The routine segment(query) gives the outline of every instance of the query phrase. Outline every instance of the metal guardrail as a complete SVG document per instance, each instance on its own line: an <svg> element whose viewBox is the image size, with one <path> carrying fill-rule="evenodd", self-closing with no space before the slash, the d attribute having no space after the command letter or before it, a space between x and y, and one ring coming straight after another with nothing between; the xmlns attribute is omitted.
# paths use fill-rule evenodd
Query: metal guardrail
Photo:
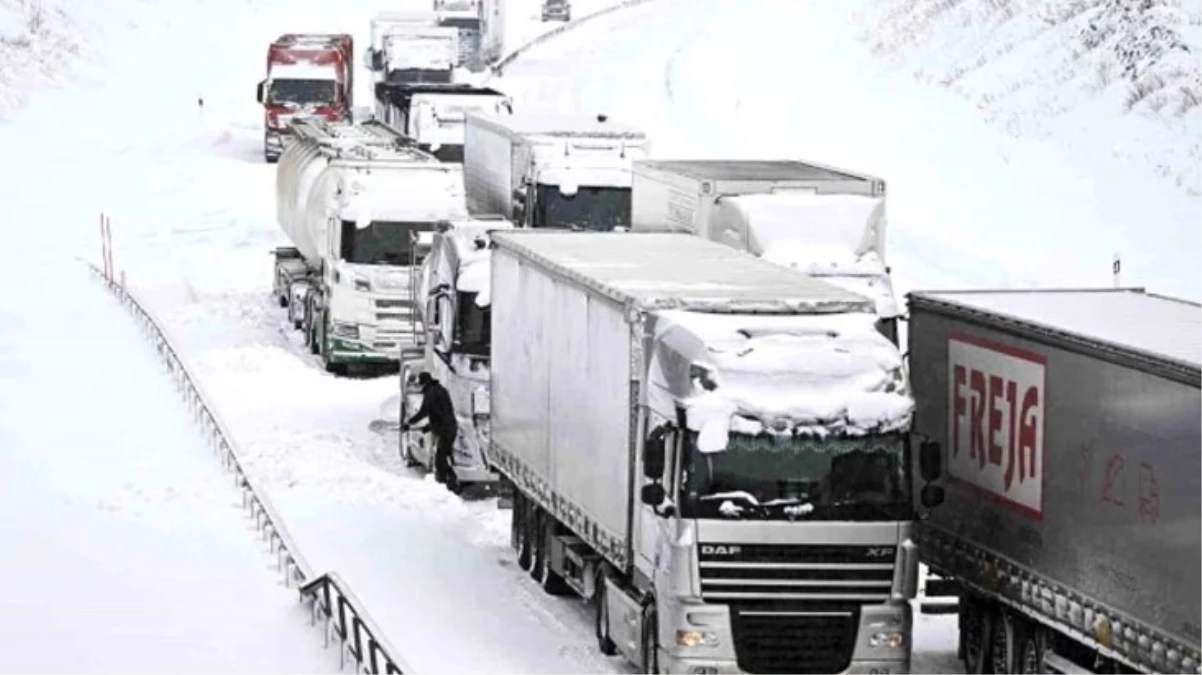
<svg viewBox="0 0 1202 675"><path fill-rule="evenodd" d="M92 263L85 261L93 275L106 285L138 321L167 367L195 420L201 427L225 469L233 474L235 485L242 492L242 504L252 518L276 559L277 570L283 574L286 586L297 589L299 601L308 603L314 624L320 616L325 622L325 647L329 646L331 630L340 640L340 666L345 668L345 657L349 652L364 673L413 673L409 666L396 658L395 653L348 584L332 571L317 575L303 558L282 520L263 492L255 487L240 460L228 428L209 401L211 401L163 326L126 285L124 272L114 280L110 264L106 261L107 273Z"/></svg>
<svg viewBox="0 0 1202 675"><path fill-rule="evenodd" d="M559 35L572 30L593 20L625 8L645 4L653 0L624 0L617 3L578 18L543 34L519 47L491 66L491 72L494 77L503 75L503 71L508 65L531 49L540 45Z"/></svg>

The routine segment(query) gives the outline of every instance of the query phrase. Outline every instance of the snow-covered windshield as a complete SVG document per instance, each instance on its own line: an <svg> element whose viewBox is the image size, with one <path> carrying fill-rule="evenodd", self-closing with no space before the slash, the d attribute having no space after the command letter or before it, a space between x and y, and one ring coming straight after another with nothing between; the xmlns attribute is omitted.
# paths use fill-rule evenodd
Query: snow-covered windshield
<svg viewBox="0 0 1202 675"><path fill-rule="evenodd" d="M269 96L269 105L293 105L297 106L314 105L332 106L336 99L336 82L331 79L280 79L272 81Z"/></svg>
<svg viewBox="0 0 1202 675"><path fill-rule="evenodd" d="M490 352L491 330L491 315L489 307L479 307L477 304L478 292L458 292L457 305L456 328L457 351L478 356L488 356Z"/></svg>
<svg viewBox="0 0 1202 675"><path fill-rule="evenodd" d="M434 230L434 222L424 222L373 221L368 227L359 228L355 222L343 220L340 241L340 258L350 263L380 265L415 265L421 262L420 249L415 251L413 242L418 232Z"/></svg>
<svg viewBox="0 0 1202 675"><path fill-rule="evenodd" d="M538 206L533 227L554 228L576 228L600 231L610 231L616 226L628 226L631 218L631 189L627 187L599 187L579 186L566 196L559 186L539 185L538 190Z"/></svg>
<svg viewBox="0 0 1202 675"><path fill-rule="evenodd" d="M698 518L739 518L832 520L887 520L907 518L911 505L906 477L903 438L896 434L848 438L821 438L784 435L731 433L726 451L703 454L696 449L697 432L686 432L681 490L682 516Z"/></svg>

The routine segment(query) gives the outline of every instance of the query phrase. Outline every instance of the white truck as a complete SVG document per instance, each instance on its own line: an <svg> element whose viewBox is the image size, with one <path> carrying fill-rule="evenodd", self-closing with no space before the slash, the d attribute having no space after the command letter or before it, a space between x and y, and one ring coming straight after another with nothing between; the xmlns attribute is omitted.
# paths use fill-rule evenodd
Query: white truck
<svg viewBox="0 0 1202 675"><path fill-rule="evenodd" d="M433 230L438 222L466 217L461 166L438 162L433 156L407 145L394 130L373 122L350 124L308 120L294 122L277 170L277 221L294 246L274 249L273 291L294 326L302 330L308 347L332 373L345 371L348 364L395 366L403 348L412 344L418 327L411 306L410 286L418 265L411 243L412 232Z"/></svg>
<svg viewBox="0 0 1202 675"><path fill-rule="evenodd" d="M484 64L492 65L504 57L506 22L504 0L480 0L480 53Z"/></svg>
<svg viewBox="0 0 1202 675"><path fill-rule="evenodd" d="M459 32L457 28L441 26L438 13L431 11L391 11L378 13L371 21L371 42L364 54L364 65L373 75L373 82L451 82L460 60L459 47Z"/></svg>
<svg viewBox="0 0 1202 675"><path fill-rule="evenodd" d="M895 295L886 260L885 182L878 178L809 162L778 160L652 160L634 162L631 226L632 231L681 231L724 243L822 278L876 300L883 331L896 343L902 307Z"/></svg>
<svg viewBox="0 0 1202 675"><path fill-rule="evenodd" d="M465 131L464 167L469 209L474 214L498 215L510 219L517 227L606 230L629 225L632 162L648 155L650 144L644 132L610 120L606 117L519 111L511 115L468 114Z"/></svg>
<svg viewBox="0 0 1202 675"><path fill-rule="evenodd" d="M606 654L620 653L649 673L907 673L918 554L911 537L913 507L908 486L909 426L913 403L901 354L877 329L873 303L862 296L721 244L680 233L587 233L518 230L493 233L492 267L491 461L514 487L513 541L519 564L550 594L573 591L594 603L598 647Z"/></svg>
<svg viewBox="0 0 1202 675"><path fill-rule="evenodd" d="M490 232L512 228L510 223L502 219L466 219L446 223L430 236L426 249L418 283L413 287L413 305L419 314L423 328L419 341L420 349L405 357L401 367L400 419L405 420L416 412L422 398L417 376L422 372L429 372L444 385L451 397L458 425L447 488L456 493L468 485L494 485L498 476L490 467L487 456L489 419L488 396L491 335L490 284ZM421 429L400 433L400 454L408 465L433 470L432 437Z"/></svg>
<svg viewBox="0 0 1202 675"><path fill-rule="evenodd" d="M474 72L482 70L484 65L480 51L481 34L480 25L481 0L434 0L433 5L440 26L455 28L458 32L459 57L458 65Z"/></svg>
<svg viewBox="0 0 1202 675"><path fill-rule="evenodd" d="M433 154L442 161L463 163L466 115L470 113L498 114L512 111L512 99L497 90L466 84L423 84L380 82L375 85L376 118L416 142L418 147Z"/></svg>

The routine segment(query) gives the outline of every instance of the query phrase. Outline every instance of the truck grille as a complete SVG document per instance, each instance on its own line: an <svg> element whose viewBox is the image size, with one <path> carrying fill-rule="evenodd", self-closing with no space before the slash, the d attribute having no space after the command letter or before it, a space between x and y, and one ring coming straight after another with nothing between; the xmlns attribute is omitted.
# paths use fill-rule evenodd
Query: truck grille
<svg viewBox="0 0 1202 675"><path fill-rule="evenodd" d="M851 661L859 618L859 611L851 608L845 612L812 615L780 609L762 611L731 606L732 631L736 649L738 666L744 673L785 674L837 673L845 670Z"/></svg>
<svg viewBox="0 0 1202 675"><path fill-rule="evenodd" d="M850 662L858 629L860 606L887 602L891 590L896 549L890 546L825 545L701 544L699 548L701 594L704 601L729 605L739 668L750 673L830 673L843 671Z"/></svg>
<svg viewBox="0 0 1202 675"><path fill-rule="evenodd" d="M700 574L702 599L715 602L776 601L800 602L817 607L836 607L885 602L890 595L896 551L894 547L730 544L726 545L703 544L700 548Z"/></svg>
<svg viewBox="0 0 1202 675"><path fill-rule="evenodd" d="M376 299L375 302L376 307L383 309L392 309L409 307L413 304L410 301L401 299Z"/></svg>

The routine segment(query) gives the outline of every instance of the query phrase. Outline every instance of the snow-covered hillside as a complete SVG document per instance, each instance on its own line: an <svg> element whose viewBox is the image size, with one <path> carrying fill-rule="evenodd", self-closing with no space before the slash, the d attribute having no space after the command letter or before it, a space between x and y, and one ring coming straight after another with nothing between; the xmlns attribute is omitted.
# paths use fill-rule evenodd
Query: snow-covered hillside
<svg viewBox="0 0 1202 675"><path fill-rule="evenodd" d="M1113 157L1136 163L1195 197L1202 191L1199 105L1202 101L1202 4L1185 0L1009 0L1003 3L992 0L871 0L857 17L865 43L899 73L909 75L926 84L950 89L979 110L982 117L1013 136L1045 139L1092 160Z"/></svg>

